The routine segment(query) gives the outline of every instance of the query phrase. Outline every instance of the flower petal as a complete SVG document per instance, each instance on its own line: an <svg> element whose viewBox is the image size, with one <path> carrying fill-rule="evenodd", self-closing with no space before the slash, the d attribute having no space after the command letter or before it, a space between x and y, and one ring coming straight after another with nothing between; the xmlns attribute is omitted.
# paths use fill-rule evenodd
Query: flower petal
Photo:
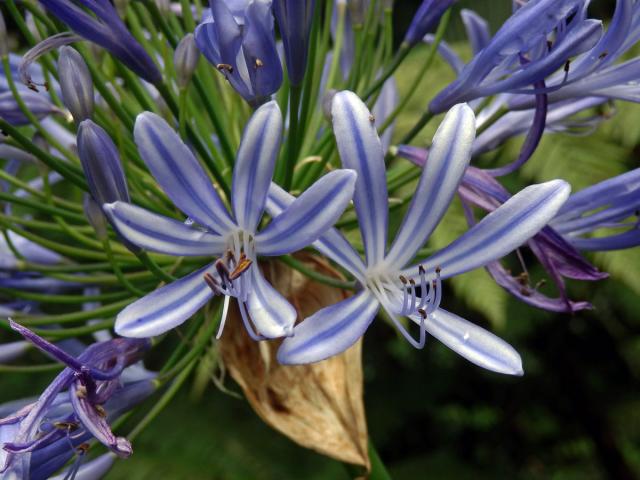
<svg viewBox="0 0 640 480"><path fill-rule="evenodd" d="M273 287L263 276L257 267L251 268L252 274L252 289L248 296L247 303L249 314L259 334L267 338L277 338L290 335L292 331L297 317L297 313L294 307L278 292Z"/></svg>
<svg viewBox="0 0 640 480"><path fill-rule="evenodd" d="M442 278L451 277L487 264L504 256L520 246L547 224L566 200L570 192L570 186L562 180L555 180L541 184L529 186L515 195L452 243L432 256L422 263L427 272L432 275L439 266ZM407 277L418 277L418 267L416 265L401 271Z"/></svg>
<svg viewBox="0 0 640 480"><path fill-rule="evenodd" d="M219 196L213 187L208 176L189 149L171 127L159 116L150 112L145 112L137 116L134 132L135 141L141 156L157 181L176 206L195 221L212 229L221 234L235 226Z"/></svg>
<svg viewBox="0 0 640 480"><path fill-rule="evenodd" d="M320 361L342 352L355 343L365 332L379 309L379 303L369 290L363 290L357 294L340 302L320 310L295 327L294 336L286 338L278 351L277 357L280 364L304 364Z"/></svg>
<svg viewBox="0 0 640 480"><path fill-rule="evenodd" d="M471 362L483 368L500 373L512 375L523 375L522 362L520 356L514 348L503 340L486 330L460 317L445 310L439 308L429 316L425 323L425 327L427 331L451 349ZM414 322L420 324L421 318L418 314L410 317Z"/></svg>
<svg viewBox="0 0 640 480"><path fill-rule="evenodd" d="M414 196L393 244L385 260L388 265L404 266L423 245L438 224L448 208L470 161L472 145L475 137L475 119L473 111L465 104L460 104L453 107L448 113L435 134L431 149Z"/></svg>
<svg viewBox="0 0 640 480"><path fill-rule="evenodd" d="M354 276L364 282L364 273L366 267L360 255L355 251L351 245L339 231L334 228L330 228L317 240L313 244L314 248L347 270ZM275 217L297 199L273 182L270 187L266 207L265 207L269 214Z"/></svg>
<svg viewBox="0 0 640 480"><path fill-rule="evenodd" d="M272 101L265 104L256 110L245 127L237 156L233 174L232 201L234 215L239 226L248 231L254 231L263 213L267 194L273 175L276 160L279 151L282 131L282 115L276 102Z"/></svg>
<svg viewBox="0 0 640 480"><path fill-rule="evenodd" d="M213 294L202 277L208 272L213 274L215 270L212 264L207 266L152 292L126 307L116 318L115 327L116 333L124 337L145 338L159 335L181 324L189 318L211 298Z"/></svg>
<svg viewBox="0 0 640 480"><path fill-rule="evenodd" d="M333 129L343 166L356 171L358 175L354 197L354 201L364 244L368 265L382 261L385 253L388 221L388 202L384 161L381 143L373 123L371 114L364 103L354 92L343 91L335 94L332 105L332 115Z"/></svg>
<svg viewBox="0 0 640 480"><path fill-rule="evenodd" d="M225 243L224 238L189 226L176 220L156 214L134 205L122 202L108 203L102 208L120 235L139 247L156 252L179 256L218 255L224 251Z"/></svg>
<svg viewBox="0 0 640 480"><path fill-rule="evenodd" d="M299 250L309 245L316 240L330 228L337 221L352 198L356 180L356 173L352 170L338 170L325 175L297 198L262 231L255 237L257 253L261 255L281 255Z"/></svg>
<svg viewBox="0 0 640 480"><path fill-rule="evenodd" d="M488 22L474 11L469 9L463 9L459 12L474 55L480 52L490 41L491 37Z"/></svg>

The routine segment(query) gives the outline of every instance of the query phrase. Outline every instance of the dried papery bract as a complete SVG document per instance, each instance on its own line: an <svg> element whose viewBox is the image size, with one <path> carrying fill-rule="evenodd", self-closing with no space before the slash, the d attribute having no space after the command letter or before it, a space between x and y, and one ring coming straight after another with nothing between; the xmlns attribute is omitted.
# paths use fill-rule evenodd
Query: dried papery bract
<svg viewBox="0 0 640 480"><path fill-rule="evenodd" d="M247 399L258 415L267 423L300 445L341 461L363 467L367 474L370 470L367 445L368 439L363 400L363 382L360 341L341 354L321 362L299 366L286 366L278 364L276 356L280 341L256 342L250 339L239 321L231 321L221 339L221 352L224 363L234 379L242 388ZM304 318L319 309L349 297L348 292L315 282L279 262L271 262L263 265L264 274L273 284L297 309L299 318ZM307 266L326 275L339 277L338 273L318 258L309 255L299 257ZM239 315L236 309L230 315Z"/></svg>

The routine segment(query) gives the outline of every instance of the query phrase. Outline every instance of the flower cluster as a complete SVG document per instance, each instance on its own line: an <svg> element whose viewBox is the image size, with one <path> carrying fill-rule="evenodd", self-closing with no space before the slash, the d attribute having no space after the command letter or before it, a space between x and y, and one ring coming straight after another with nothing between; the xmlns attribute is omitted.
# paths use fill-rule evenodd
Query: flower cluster
<svg viewBox="0 0 640 480"><path fill-rule="evenodd" d="M223 342L226 319L241 321L252 342L277 342L277 361L283 365L311 364L339 355L356 343L377 317L389 320L412 347L423 349L430 335L475 365L503 374L523 375L522 360L516 349L494 334L454 313L455 305L446 298L448 279L482 267L509 293L532 307L555 312L579 312L592 304L570 299L566 279L597 281L609 275L592 265L585 252L627 249L640 245L640 169L633 169L570 194L571 186L561 178L530 185L520 173L547 134L589 133L611 115L613 100L638 102L638 58L626 59L640 36L640 1L618 0L609 28L588 16L588 0L534 0L514 3L514 12L492 36L485 19L450 0L423 0L398 49L393 46L392 1L212 0L209 9L190 2L112 2L108 0L39 0L39 6L8 1L21 55L9 52L8 31L0 16L0 130L1 177L0 301L8 332L0 348L0 363L17 361L32 344L64 367L38 399L0 405L0 472L10 478L46 478L63 468L68 479L81 472L97 476L108 470L114 458L132 454L131 441L112 432L116 420L161 388L170 398L208 350L213 337ZM417 82L399 94L394 75L416 49L424 64L416 82L428 73L437 54L452 68L455 79L439 92L428 92L422 117L413 120L407 113ZM278 261L316 281L345 288L345 299L301 319L299 299L278 284L271 267ZM529 249L557 287L557 298L531 285L528 273L511 274L506 256ZM443 248L433 249L432 235L455 203L462 206L468 229ZM474 57L466 64L442 38L449 21L459 10ZM347 280L339 280L304 267L298 259L302 249L331 263ZM173 346L157 377L139 363L148 349L157 349L159 359ZM416 137L440 113L443 117L428 148ZM85 463L85 454L100 443L110 451ZM517 155L502 147L526 135ZM394 130L401 114L409 128Z"/></svg>

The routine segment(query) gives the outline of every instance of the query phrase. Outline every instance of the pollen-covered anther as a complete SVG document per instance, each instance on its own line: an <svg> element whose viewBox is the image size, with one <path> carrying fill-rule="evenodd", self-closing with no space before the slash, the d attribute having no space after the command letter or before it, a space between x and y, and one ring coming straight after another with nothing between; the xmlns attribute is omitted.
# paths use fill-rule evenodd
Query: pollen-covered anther
<svg viewBox="0 0 640 480"><path fill-rule="evenodd" d="M232 281L236 279L241 276L244 272L248 270L251 265L252 265L253 261L247 257L244 253L242 253L235 268L230 272L229 277Z"/></svg>
<svg viewBox="0 0 640 480"><path fill-rule="evenodd" d="M79 427L78 423L74 422L54 422L53 425L56 429L62 430L66 430L68 432L72 432L78 429Z"/></svg>
<svg viewBox="0 0 640 480"><path fill-rule="evenodd" d="M255 68L260 68L264 66L264 64L262 60L258 58L256 58L255 61Z"/></svg>
<svg viewBox="0 0 640 480"><path fill-rule="evenodd" d="M232 65L223 63L220 63L216 65L216 68L220 71L224 73L224 72L233 73L233 69L234 70Z"/></svg>
<svg viewBox="0 0 640 480"><path fill-rule="evenodd" d="M87 453L90 447L89 443L82 443L76 448L76 452L80 455L83 455Z"/></svg>
<svg viewBox="0 0 640 480"><path fill-rule="evenodd" d="M97 412L102 418L106 418L107 414L106 410L100 405L94 405L94 407Z"/></svg>

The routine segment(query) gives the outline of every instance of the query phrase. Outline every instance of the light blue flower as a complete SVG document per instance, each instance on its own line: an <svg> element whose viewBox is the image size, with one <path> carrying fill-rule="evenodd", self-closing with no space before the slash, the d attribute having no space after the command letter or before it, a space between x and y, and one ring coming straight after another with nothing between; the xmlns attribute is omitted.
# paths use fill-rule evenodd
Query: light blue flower
<svg viewBox="0 0 640 480"><path fill-rule="evenodd" d="M127 307L117 317L115 327L117 334L133 337L149 337L163 333L184 322L209 300L215 293L236 298L247 330L254 338L273 338L291 334L297 314L295 310L263 277L256 263L258 256L277 256L296 251L309 245L336 222L352 197L356 173L344 170L334 171L321 178L264 228L258 231L281 140L283 118L276 102L270 102L257 109L245 128L234 168L230 214L197 160L175 132L158 116L148 112L140 115L136 122L134 134L141 156L160 185L178 208L184 212L198 227L158 215L133 205L120 202L105 205L104 209L122 236L138 246L152 251L179 256L215 256L224 258L151 293ZM252 322L258 333L253 333Z"/></svg>
<svg viewBox="0 0 640 480"><path fill-rule="evenodd" d="M334 98L332 112L334 130L343 166L356 170L358 177L354 199L366 255L365 262L337 230L332 230L313 244L316 248L347 270L360 282L362 289L351 298L320 310L297 326L292 337L285 339L278 353L279 362L292 364L315 362L342 352L362 336L381 306L404 336L416 347L424 346L426 331L466 358L487 369L510 374L522 374L521 358L512 347L491 333L441 308L441 280L482 266L509 253L533 235L549 221L568 197L569 185L558 180L524 189L451 244L424 261L412 264L413 258L429 237L445 213L469 163L475 131L473 112L467 105L456 105L447 115L434 138L428 168L424 169L415 194L392 246L387 250L388 203L382 147L366 107L353 92L339 92ZM272 185L267 209L274 215L291 201L287 193ZM414 341L398 319L404 315L421 326L420 339Z"/></svg>

